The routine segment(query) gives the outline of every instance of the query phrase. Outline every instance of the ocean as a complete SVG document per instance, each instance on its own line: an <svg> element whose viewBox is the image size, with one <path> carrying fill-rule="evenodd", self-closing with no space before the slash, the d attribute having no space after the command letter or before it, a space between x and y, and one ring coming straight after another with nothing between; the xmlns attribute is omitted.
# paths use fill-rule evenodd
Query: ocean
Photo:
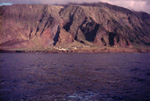
<svg viewBox="0 0 150 101"><path fill-rule="evenodd" d="M150 53L102 53L90 54L84 53L80 54L76 53L63 53L59 54L49 53L0 53L0 100L3 101L37 101L96 101L134 101L132 100L141 101L150 100Z"/></svg>

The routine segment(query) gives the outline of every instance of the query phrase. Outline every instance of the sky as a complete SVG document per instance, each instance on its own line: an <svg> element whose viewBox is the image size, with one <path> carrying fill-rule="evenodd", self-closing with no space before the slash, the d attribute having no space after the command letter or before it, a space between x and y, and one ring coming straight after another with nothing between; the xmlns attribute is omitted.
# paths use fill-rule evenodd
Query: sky
<svg viewBox="0 0 150 101"><path fill-rule="evenodd" d="M132 10L138 11L142 11L146 12L150 14L150 0L0 0L0 5L3 3L7 5L7 3L10 4L8 3L19 4L57 4L55 3L60 4L65 4L71 2L76 3L91 2L100 2L100 1L109 3L115 5L121 6Z"/></svg>

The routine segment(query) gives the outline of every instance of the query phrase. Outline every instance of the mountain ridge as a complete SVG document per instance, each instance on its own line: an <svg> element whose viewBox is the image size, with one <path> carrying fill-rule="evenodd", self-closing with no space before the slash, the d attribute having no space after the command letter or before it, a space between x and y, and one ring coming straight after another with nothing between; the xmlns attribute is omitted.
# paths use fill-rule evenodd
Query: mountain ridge
<svg viewBox="0 0 150 101"><path fill-rule="evenodd" d="M140 12L136 12L120 7L108 4L103 3L99 3L93 4L85 3L83 4L79 4L57 5L50 5L38 4L34 5L28 4L17 4L9 6L4 6L0 7L0 19L1 17L0 24L0 48L7 50L40 50L38 49L49 50L59 48L72 49L72 47L77 47L75 48L82 47L82 48L89 47L95 47L99 48L104 47L117 48L132 48L135 50L136 47L148 47L145 49L149 49L150 43L150 16L148 13Z"/></svg>

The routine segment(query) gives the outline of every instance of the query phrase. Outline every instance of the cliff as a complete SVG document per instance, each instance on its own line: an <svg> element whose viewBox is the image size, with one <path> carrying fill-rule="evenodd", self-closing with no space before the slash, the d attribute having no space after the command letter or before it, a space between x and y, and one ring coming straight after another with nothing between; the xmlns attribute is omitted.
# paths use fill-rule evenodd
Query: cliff
<svg viewBox="0 0 150 101"><path fill-rule="evenodd" d="M79 4L57 5L29 5L31 4L26 5L22 4L18 5L4 6L0 7L0 49L9 50L31 50L29 51L36 50L70 50L68 49L75 50L76 48L76 51L82 48L90 49L91 47L95 50L99 50L103 47L108 48L123 48L129 49L131 48L135 49L136 48L141 49L143 48L149 50L150 44L150 15L146 13L142 12L137 12L128 10L124 8L103 3L96 3L98 4L92 3L94 4Z"/></svg>

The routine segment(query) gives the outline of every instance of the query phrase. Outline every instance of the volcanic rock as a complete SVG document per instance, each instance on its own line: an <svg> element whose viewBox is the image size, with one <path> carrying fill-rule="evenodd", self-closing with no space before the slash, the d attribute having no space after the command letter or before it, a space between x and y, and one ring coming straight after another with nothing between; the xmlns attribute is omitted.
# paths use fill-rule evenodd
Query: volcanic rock
<svg viewBox="0 0 150 101"><path fill-rule="evenodd" d="M86 47L87 45L91 46L104 47L102 46L109 47L130 47L141 46L150 47L150 15L146 13L142 12L137 12L133 11L120 7L104 3L92 3L90 4L86 3L83 4L79 4L57 5L49 5L33 4L35 5L27 4L16 4L9 6L1 6L0 9L0 49L17 49L21 48L30 49L43 48L60 47L64 45L70 48L70 45L73 44L77 47L81 45Z"/></svg>

